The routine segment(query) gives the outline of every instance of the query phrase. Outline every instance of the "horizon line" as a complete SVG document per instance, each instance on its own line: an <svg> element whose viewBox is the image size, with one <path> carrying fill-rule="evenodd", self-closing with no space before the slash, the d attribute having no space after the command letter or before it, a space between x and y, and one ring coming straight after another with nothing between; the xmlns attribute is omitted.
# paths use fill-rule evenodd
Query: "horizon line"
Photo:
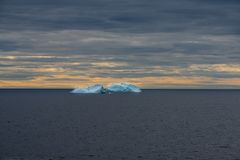
<svg viewBox="0 0 240 160"><path fill-rule="evenodd" d="M142 90L240 90L240 88L139 88ZM76 88L33 88L35 87L31 88L11 88L13 87L5 88L1 88L0 86L0 90L71 90Z"/></svg>

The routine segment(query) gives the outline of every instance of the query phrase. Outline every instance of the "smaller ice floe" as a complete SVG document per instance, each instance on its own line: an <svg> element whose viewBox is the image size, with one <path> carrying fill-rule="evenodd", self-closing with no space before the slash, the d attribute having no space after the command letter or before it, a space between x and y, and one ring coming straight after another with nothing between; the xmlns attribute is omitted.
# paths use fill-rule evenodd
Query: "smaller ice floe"
<svg viewBox="0 0 240 160"><path fill-rule="evenodd" d="M98 94L101 93L105 93L105 88L101 85L98 84L84 88L77 88L71 91L71 93L76 93L83 94L94 93Z"/></svg>
<svg viewBox="0 0 240 160"><path fill-rule="evenodd" d="M109 93L114 92L138 92L136 93L141 92L141 89L138 87L134 85L127 83L114 83L110 85L106 88L107 92L111 92Z"/></svg>

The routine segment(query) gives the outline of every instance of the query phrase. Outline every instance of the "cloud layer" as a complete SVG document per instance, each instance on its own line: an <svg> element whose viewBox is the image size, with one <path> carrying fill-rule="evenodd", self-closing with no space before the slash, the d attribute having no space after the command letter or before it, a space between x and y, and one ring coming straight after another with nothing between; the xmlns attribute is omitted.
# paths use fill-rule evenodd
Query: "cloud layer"
<svg viewBox="0 0 240 160"><path fill-rule="evenodd" d="M135 83L147 88L184 88L188 87L197 88L240 88L240 35L240 2L236 0L225 1L221 0L184 0L180 1L176 0L165 1L161 0L154 0L150 2L145 0L133 0L129 1L105 0L99 1L95 0L85 1L73 0L43 1L27 0L2 0L0 6L0 87L72 87L95 83L105 83L123 81Z"/></svg>

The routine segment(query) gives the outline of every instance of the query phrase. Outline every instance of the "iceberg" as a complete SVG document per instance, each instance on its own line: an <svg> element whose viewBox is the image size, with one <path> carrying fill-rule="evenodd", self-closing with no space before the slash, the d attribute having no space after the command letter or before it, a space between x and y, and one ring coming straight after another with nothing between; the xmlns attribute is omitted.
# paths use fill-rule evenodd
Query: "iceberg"
<svg viewBox="0 0 240 160"><path fill-rule="evenodd" d="M84 94L90 94L88 93L95 94L103 94L107 93L122 92L137 92L135 93L141 92L141 89L134 85L127 83L114 83L108 86L109 87L104 88L103 85L98 84L84 88L77 88L72 90L71 93Z"/></svg>
<svg viewBox="0 0 240 160"><path fill-rule="evenodd" d="M136 93L141 92L141 89L134 85L127 83L114 83L110 85L106 88L107 92L111 92L109 93L114 92L138 92Z"/></svg>
<svg viewBox="0 0 240 160"><path fill-rule="evenodd" d="M98 84L84 88L77 88L71 91L71 93L78 93L82 94L93 93L99 94L100 93L105 93L105 88L101 85L99 84Z"/></svg>

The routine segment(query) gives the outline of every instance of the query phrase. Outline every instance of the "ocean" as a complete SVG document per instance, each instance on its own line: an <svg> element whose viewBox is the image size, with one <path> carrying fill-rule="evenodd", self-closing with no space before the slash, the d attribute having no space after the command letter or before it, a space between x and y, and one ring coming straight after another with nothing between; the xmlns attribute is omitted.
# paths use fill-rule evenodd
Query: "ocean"
<svg viewBox="0 0 240 160"><path fill-rule="evenodd" d="M106 94L102 95L94 94L79 95L75 94L70 94L68 89L0 89L0 159L7 160L78 160L180 160L240 160L240 90L145 90L141 93L128 93Z"/></svg>

